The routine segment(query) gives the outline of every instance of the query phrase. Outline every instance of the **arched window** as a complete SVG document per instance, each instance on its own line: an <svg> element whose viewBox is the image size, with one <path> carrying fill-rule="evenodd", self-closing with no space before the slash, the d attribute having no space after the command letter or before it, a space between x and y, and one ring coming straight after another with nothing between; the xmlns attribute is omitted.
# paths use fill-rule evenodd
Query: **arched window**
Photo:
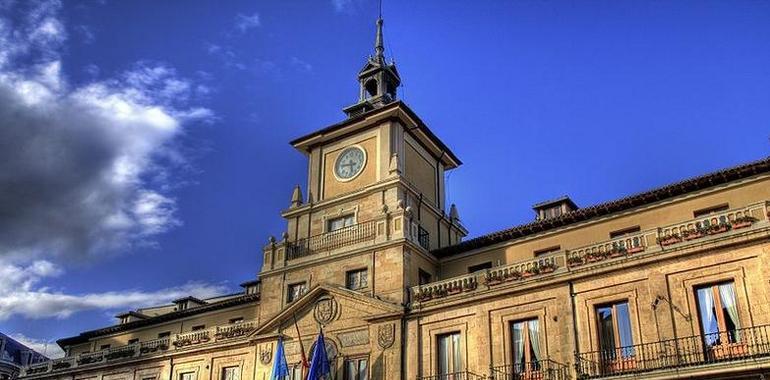
<svg viewBox="0 0 770 380"><path fill-rule="evenodd" d="M366 99L376 96L378 91L378 84L376 80L374 79L370 79L365 83Z"/></svg>

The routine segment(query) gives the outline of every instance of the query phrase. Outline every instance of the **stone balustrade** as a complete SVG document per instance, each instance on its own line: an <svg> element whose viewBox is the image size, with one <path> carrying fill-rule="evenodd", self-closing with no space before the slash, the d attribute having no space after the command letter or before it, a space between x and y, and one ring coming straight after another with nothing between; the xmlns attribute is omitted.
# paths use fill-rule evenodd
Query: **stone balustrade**
<svg viewBox="0 0 770 380"><path fill-rule="evenodd" d="M441 281L435 282L429 284L418 286L412 288L412 293L416 301L425 301L434 298L441 298L446 296L476 289L478 285L477 273L473 273L464 276L456 277Z"/></svg>
<svg viewBox="0 0 770 380"><path fill-rule="evenodd" d="M171 350L191 348L197 345L212 342L233 339L246 336L256 329L258 323L253 320L217 326L207 329L177 334L172 337L162 338L140 342L93 352L85 353L35 364L22 368L23 375L33 375L59 371L86 366L101 364L114 361L127 360L133 358L165 352Z"/></svg>
<svg viewBox="0 0 770 380"><path fill-rule="evenodd" d="M720 212L706 215L696 218L666 226L659 227L657 241L662 246L667 246L687 241L699 239L707 236L720 234L732 230L737 230L750 227L755 223L761 220L767 220L768 216L768 206L767 202L761 202L744 207L727 210Z"/></svg>
<svg viewBox="0 0 770 380"><path fill-rule="evenodd" d="M571 271L583 266L587 267L606 260L606 264L612 265L612 260L635 255L662 254L667 246L687 241L710 237L717 237L721 234L733 231L750 231L754 228L767 228L770 215L770 202L761 202L744 207L711 214L662 227L638 232L537 258L488 269L484 271L460 276L412 287L411 292L414 302L423 302L467 292L479 291L478 286L480 282L488 288L501 284L524 280L534 276L544 276L564 268Z"/></svg>

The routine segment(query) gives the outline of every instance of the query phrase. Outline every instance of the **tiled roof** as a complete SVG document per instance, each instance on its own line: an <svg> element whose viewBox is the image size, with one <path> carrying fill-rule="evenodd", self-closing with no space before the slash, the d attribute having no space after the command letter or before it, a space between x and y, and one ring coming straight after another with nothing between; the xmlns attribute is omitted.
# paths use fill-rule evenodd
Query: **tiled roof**
<svg viewBox="0 0 770 380"><path fill-rule="evenodd" d="M446 257L485 247L510 240L524 237L581 222L594 218L608 215L653 203L657 201L668 199L759 174L770 172L770 157L760 160L688 179L651 190L611 201L580 209L555 217L520 225L474 238L457 244L431 251L436 257Z"/></svg>
<svg viewBox="0 0 770 380"><path fill-rule="evenodd" d="M203 313L240 305L259 300L259 294L257 293L237 297L218 302L214 302L200 306L179 311L172 312L144 319L90 331L83 332L76 336L61 339L56 342L63 348L75 344L83 343L94 337L121 332L133 329L170 321Z"/></svg>

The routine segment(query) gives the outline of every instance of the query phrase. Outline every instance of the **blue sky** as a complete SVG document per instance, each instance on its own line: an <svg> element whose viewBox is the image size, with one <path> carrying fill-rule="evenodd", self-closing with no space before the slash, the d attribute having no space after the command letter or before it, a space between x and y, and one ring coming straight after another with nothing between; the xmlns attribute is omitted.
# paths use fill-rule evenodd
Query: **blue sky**
<svg viewBox="0 0 770 380"><path fill-rule="evenodd" d="M288 140L344 119L341 109L357 100L355 75L373 49L377 2L360 0L312 1L165 1L12 2L0 0L0 96L18 100L0 111L2 125L24 125L26 129L2 127L7 156L0 156L0 208L0 244L0 330L35 344L113 323L112 316L132 303L158 303L188 291L201 295L238 290L238 283L253 278L259 269L261 246L285 227L278 213L288 205L293 185L305 183L305 158L288 145ZM461 217L473 236L532 220L533 203L565 194L583 206L620 197L687 177L765 157L770 153L770 3L754 1L709 2L429 1L386 0L384 4L386 56L395 58L404 83L398 93L466 164L447 176L447 200L458 204ZM46 206L31 213L23 202Z"/></svg>

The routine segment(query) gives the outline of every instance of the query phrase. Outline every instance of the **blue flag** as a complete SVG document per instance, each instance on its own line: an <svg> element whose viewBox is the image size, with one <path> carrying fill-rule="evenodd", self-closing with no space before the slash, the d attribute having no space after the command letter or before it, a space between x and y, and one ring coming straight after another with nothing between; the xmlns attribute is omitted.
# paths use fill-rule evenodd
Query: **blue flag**
<svg viewBox="0 0 770 380"><path fill-rule="evenodd" d="M311 363L308 375L307 380L320 380L324 379L330 375L330 366L325 347L325 342L322 329L317 339L314 350L312 354Z"/></svg>
<svg viewBox="0 0 770 380"><path fill-rule="evenodd" d="M274 358L274 363L272 371L271 380L280 380L284 378L289 375L289 370L284 352L284 347L283 343L282 338L279 337L277 344L276 352Z"/></svg>

